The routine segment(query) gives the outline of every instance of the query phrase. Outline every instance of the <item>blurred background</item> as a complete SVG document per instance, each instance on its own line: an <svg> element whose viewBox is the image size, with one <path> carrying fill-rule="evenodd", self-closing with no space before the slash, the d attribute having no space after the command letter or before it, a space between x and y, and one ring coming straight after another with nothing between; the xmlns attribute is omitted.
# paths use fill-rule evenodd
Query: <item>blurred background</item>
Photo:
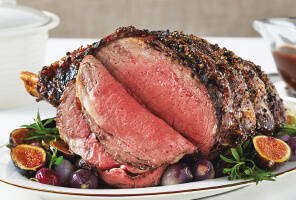
<svg viewBox="0 0 296 200"><path fill-rule="evenodd" d="M101 38L111 33L117 28L121 26L135 25L137 28L155 30L181 30L187 34L193 34L199 36L216 36L259 37L259 35L252 27L252 22L256 19L261 19L273 17L279 17L296 16L296 0L18 0L18 5L26 5L41 10L51 11L60 17L61 21L60 25L50 32L50 37L73 38Z"/></svg>

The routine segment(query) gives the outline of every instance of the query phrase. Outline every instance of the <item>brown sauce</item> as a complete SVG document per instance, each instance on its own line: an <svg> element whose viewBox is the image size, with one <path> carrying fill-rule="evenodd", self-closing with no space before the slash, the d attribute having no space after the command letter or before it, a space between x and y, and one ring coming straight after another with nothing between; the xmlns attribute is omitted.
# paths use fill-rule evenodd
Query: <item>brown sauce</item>
<svg viewBox="0 0 296 200"><path fill-rule="evenodd" d="M283 46L278 49L279 50L273 51L273 56L275 60L278 70L283 80L291 87L295 90L296 90L296 48L289 46Z"/></svg>

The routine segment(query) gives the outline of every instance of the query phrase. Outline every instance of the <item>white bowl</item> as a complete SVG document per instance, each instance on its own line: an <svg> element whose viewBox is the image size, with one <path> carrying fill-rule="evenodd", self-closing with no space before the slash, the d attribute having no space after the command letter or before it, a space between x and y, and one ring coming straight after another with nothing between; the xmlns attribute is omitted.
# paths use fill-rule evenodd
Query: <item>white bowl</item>
<svg viewBox="0 0 296 200"><path fill-rule="evenodd" d="M44 63L45 44L48 38L48 31L59 24L59 18L52 13L44 11L38 11L24 6L8 5L0 5L0 18L7 17L6 24L2 23L5 21L0 19L0 71L1 69L0 78L0 109L14 107L24 105L34 101L34 98L30 97L26 91L20 78L21 71L29 71L34 73L38 73ZM27 15L20 14L17 19L16 13L27 13Z"/></svg>

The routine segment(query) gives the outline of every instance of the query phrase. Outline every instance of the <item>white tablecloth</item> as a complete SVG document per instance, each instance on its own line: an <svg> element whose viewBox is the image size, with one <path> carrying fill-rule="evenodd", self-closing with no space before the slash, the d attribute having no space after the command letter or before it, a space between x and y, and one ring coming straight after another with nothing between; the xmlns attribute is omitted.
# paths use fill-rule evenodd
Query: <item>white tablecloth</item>
<svg viewBox="0 0 296 200"><path fill-rule="evenodd" d="M296 174L281 177L275 182L264 182L257 185L252 185L242 189L214 197L210 197L209 199L216 200L220 199L237 200L235 199L245 200L249 199L258 200L266 199L271 200L283 199L287 200L296 198ZM268 73L277 73L276 68L267 44L260 38L216 38L212 37L207 39L213 43L217 43L222 47L226 47L245 59L250 60L257 64L261 65L263 70ZM10 109L0 110L0 144L2 145L8 142L8 138L11 131L20 125L32 122L32 119L36 117L36 113L38 108L42 118L52 117L55 116L55 108L44 102L35 102L29 105ZM98 39L60 39L57 38L53 39L49 39L46 51L45 65L57 60L66 55L66 51L72 51L82 45L91 44ZM25 196L26 191L5 184L0 181L0 199L40 199L36 196Z"/></svg>

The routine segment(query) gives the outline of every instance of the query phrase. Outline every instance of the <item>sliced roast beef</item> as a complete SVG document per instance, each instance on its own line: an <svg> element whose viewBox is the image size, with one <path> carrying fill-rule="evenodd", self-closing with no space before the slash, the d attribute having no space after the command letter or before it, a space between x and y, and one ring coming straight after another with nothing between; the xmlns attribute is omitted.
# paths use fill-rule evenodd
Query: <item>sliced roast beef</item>
<svg viewBox="0 0 296 200"><path fill-rule="evenodd" d="M94 133L92 133L87 122L83 118L81 111L77 109L76 100L76 95L75 82L71 82L67 87L61 99L61 103L57 110L57 117L56 115L57 123L57 127L59 128L59 132L64 141L68 144L70 149L75 153L79 155L91 165L95 167L100 170L109 169L120 166L120 164L114 160L114 158L105 152L101 144L98 142Z"/></svg>
<svg viewBox="0 0 296 200"><path fill-rule="evenodd" d="M233 145L233 140L240 144L250 135L254 132L256 125L256 118L252 104L248 96L246 83L239 71L234 69L227 65L216 65L213 59L202 54L196 46L195 52L190 52L191 57L196 56L195 60L199 61L199 68L205 68L209 73L203 79L211 80L211 84L206 85L196 76L194 76L194 69L185 66L182 60L180 61L179 54L169 49L157 40L150 41L152 37L142 38L127 37L129 38L122 38L111 41L99 47L95 55L108 69L112 74L130 93L130 94L156 115L163 119L170 125L196 145L201 148L203 154L208 156L210 152L214 155L207 158L215 157L219 152L213 149L217 141L224 146ZM190 49L190 45L184 42L181 47L185 49Z"/></svg>
<svg viewBox="0 0 296 200"><path fill-rule="evenodd" d="M90 46L73 51L59 61L43 68L39 75L38 82L33 94L38 94L38 100L45 99L55 106L59 105L59 99L67 84L76 77L82 59L87 55L93 55L100 59L110 72L122 85L132 97L158 117L163 119L168 124L188 138L192 138L193 142L202 149L203 153L210 159L218 158L220 153L224 153L232 147L242 143L247 139L255 134L261 133L271 135L281 124L286 122L286 116L283 103L269 79L259 66L238 57L233 53L223 48L210 44L206 40L179 32L139 30L132 26L118 28L115 32ZM180 110L185 113L173 115L167 111L168 107L155 92L161 91L170 84L173 96L182 95L175 100L177 104L182 97L190 107L191 117L185 117L190 113L183 110L188 108L180 103ZM193 134L196 128L189 118L198 119L194 115L202 113L199 117L200 128L204 128L204 133L194 139ZM152 90L152 84L154 88L150 95L159 98L159 102L154 102L142 94L134 92L140 90L144 93ZM201 105L196 107L192 99L187 97L193 97L198 94ZM133 83L128 77L129 73L134 73L136 81ZM157 74L159 79L146 78L152 74ZM144 80L150 81L148 85L140 81L142 75ZM205 123L216 124L211 127L205 127ZM189 126L179 125L182 120ZM28 78L25 82L29 88L34 84L28 84ZM136 70L140 70L144 74L139 74ZM159 77L168 77L165 81ZM164 112L168 112L166 116L161 116ZM167 94L168 101L173 101ZM140 62L146 63L144 67ZM136 66L133 70L130 66ZM159 81L157 85L154 80ZM132 45L136 49L131 49Z"/></svg>
<svg viewBox="0 0 296 200"><path fill-rule="evenodd" d="M60 104L57 111L57 124L61 137L68 143L71 150L82 157L92 168L100 173L102 179L109 185L116 188L121 188L144 187L158 185L162 174L166 166L165 165L157 169L145 170L141 170L129 165L122 165L115 161L114 158L104 151L104 149L100 142L97 140L95 134L91 132L88 123L84 120L80 109L78 109L76 102L76 93L75 82L71 82L66 88L62 96Z"/></svg>
<svg viewBox="0 0 296 200"><path fill-rule="evenodd" d="M116 81L106 68L97 59L92 56L86 56L80 66L79 72L77 77L76 84L77 95L83 108L85 108L86 117L91 125L92 131L96 133L105 150L116 159L119 163L128 163L140 169L155 168L168 164L172 164L177 162L185 155L197 152L197 148L162 120L151 113L130 96L120 83Z"/></svg>
<svg viewBox="0 0 296 200"><path fill-rule="evenodd" d="M102 47L95 56L99 59L110 72L125 88L135 99L154 114L163 120L184 136L195 145L200 148L203 154L208 155L211 148L214 144L214 140L218 127L218 120L215 108L216 104L212 100L205 86L196 79L191 77L192 70L176 62L172 62L168 57L145 44L143 40L135 38L123 38L110 43Z"/></svg>

